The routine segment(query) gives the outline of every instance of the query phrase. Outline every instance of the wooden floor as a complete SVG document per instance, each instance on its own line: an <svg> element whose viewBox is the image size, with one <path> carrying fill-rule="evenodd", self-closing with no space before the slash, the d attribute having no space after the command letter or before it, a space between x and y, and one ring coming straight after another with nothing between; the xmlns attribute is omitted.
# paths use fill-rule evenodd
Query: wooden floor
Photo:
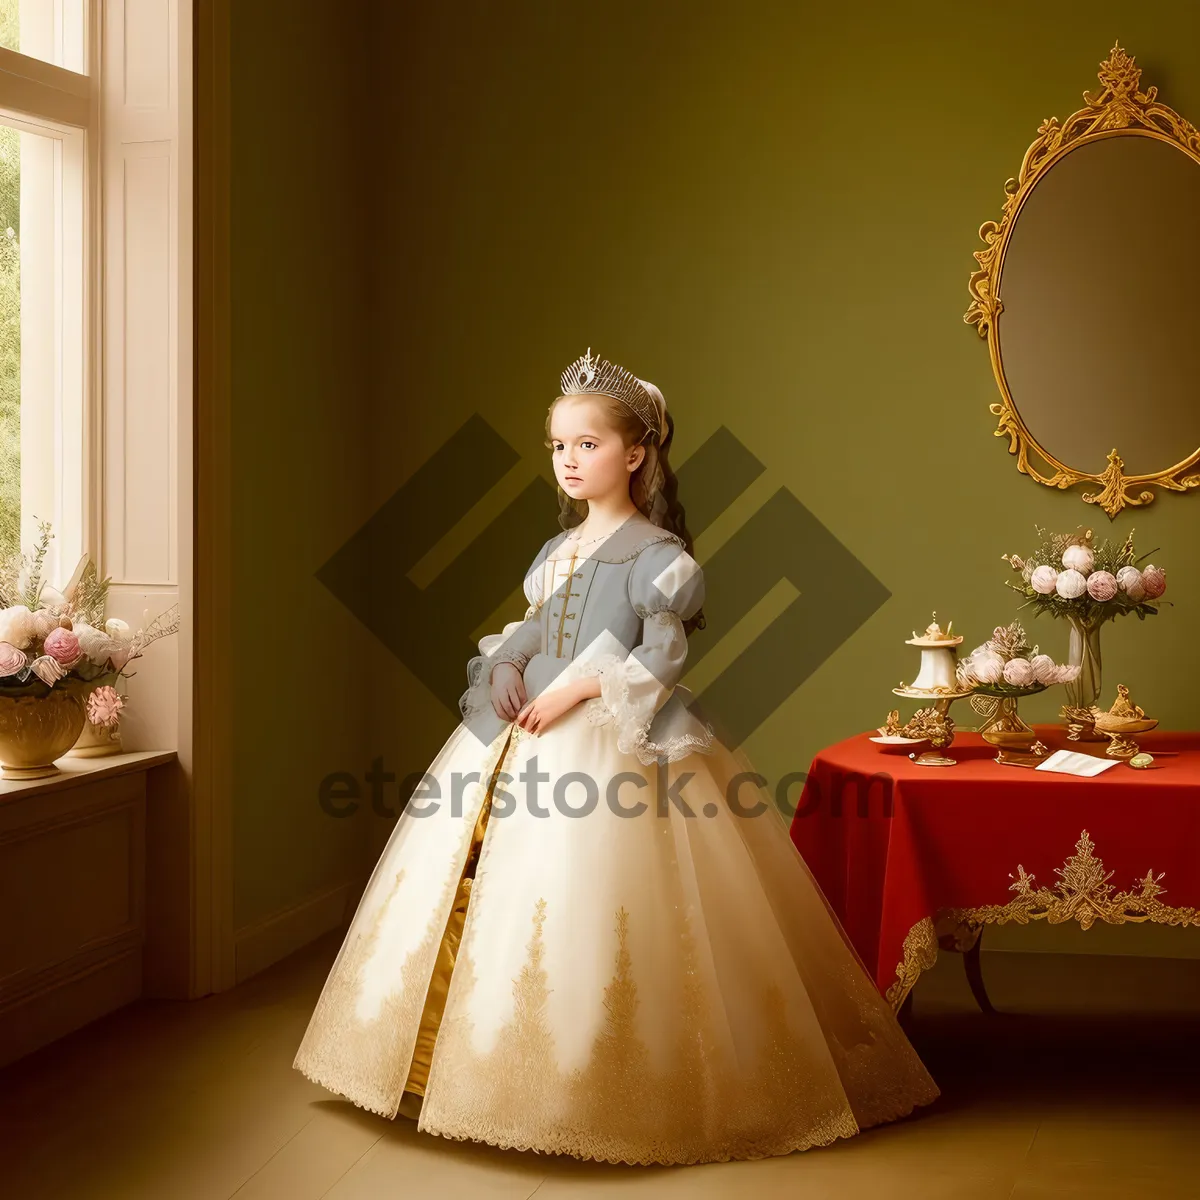
<svg viewBox="0 0 1200 1200"><path fill-rule="evenodd" d="M922 1115L822 1149L756 1162L673 1168L627 1168L507 1151L420 1134L411 1120L387 1121L359 1110L306 1081L289 1065L338 942L330 938L231 992L193 1004L144 1004L122 1011L0 1072L0 1195L9 1200L226 1200L372 1200L376 1198L526 1200L734 1197L869 1200L991 1200L1195 1198L1200 1190L1200 962L985 953L984 966L996 1005L1018 1011L988 1018L972 1009L957 957L945 955L917 992L910 1034L944 1092L941 1101Z"/></svg>

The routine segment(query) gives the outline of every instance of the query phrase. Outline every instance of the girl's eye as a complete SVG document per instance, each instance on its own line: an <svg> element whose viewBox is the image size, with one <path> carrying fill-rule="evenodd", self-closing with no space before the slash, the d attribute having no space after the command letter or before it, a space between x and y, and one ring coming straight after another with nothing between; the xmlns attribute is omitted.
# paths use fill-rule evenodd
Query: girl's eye
<svg viewBox="0 0 1200 1200"><path fill-rule="evenodd" d="M589 440L582 443L583 446L594 448L597 444Z"/></svg>

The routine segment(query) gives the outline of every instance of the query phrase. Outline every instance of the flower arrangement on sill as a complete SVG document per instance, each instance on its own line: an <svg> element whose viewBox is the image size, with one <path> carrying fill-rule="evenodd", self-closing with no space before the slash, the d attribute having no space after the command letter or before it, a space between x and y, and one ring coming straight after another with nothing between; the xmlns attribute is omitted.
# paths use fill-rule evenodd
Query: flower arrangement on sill
<svg viewBox="0 0 1200 1200"><path fill-rule="evenodd" d="M100 578L88 555L83 556L66 587L57 590L44 579L45 558L53 535L49 522L39 522L39 538L32 553L16 552L0 560L0 761L5 779L31 779L54 773L53 761L67 752L87 756L120 751L118 724L124 701L114 684L133 675L129 668L155 640L179 631L178 605L134 632L122 619L104 619L110 578Z"/></svg>
<svg viewBox="0 0 1200 1200"><path fill-rule="evenodd" d="M70 581L61 591L48 584L43 576L44 561L52 535L49 522L40 522L38 543L31 553L14 553L0 563L0 693L40 692L72 679L87 683L111 682L128 674L128 668L152 642L178 630L178 616L174 610L134 633L125 621L104 618L110 578L101 579L87 555L81 561Z"/></svg>

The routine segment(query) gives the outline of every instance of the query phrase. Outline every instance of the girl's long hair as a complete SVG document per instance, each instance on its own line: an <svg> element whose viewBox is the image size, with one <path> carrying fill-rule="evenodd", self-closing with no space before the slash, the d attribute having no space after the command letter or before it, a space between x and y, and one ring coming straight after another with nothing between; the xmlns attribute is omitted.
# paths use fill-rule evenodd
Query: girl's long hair
<svg viewBox="0 0 1200 1200"><path fill-rule="evenodd" d="M666 435L659 444L658 430L648 430L634 412L615 398L597 393L590 396L604 408L610 424L619 432L627 449L641 443L645 448L643 460L630 476L630 496L637 509L651 521L681 539L688 554L694 554L693 538L687 527L684 507L678 497L678 481L669 461L669 451L673 440L674 422L670 410L666 412ZM577 501L556 485L559 507L559 525L565 531L583 522L587 511L586 501ZM706 627L705 617L702 608L682 623L686 634ZM550 430L553 410L561 396L551 404L547 414L545 428L547 445L553 447Z"/></svg>

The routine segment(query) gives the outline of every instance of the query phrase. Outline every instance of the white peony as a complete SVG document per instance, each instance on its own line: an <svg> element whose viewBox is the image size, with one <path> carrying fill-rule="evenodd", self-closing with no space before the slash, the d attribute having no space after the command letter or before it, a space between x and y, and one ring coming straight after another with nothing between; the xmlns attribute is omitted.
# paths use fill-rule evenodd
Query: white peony
<svg viewBox="0 0 1200 1200"><path fill-rule="evenodd" d="M1092 550L1082 545L1070 545L1065 550L1062 556L1063 567L1076 570L1086 576L1093 568L1095 559Z"/></svg>
<svg viewBox="0 0 1200 1200"><path fill-rule="evenodd" d="M1030 661L1022 658L1013 658L1004 665L1003 672L1004 682L1016 687L1028 687L1035 682L1034 672Z"/></svg>
<svg viewBox="0 0 1200 1200"><path fill-rule="evenodd" d="M1087 582L1085 576L1076 569L1071 568L1059 573L1056 583L1056 588L1058 595L1065 599L1075 599L1083 595L1087 588Z"/></svg>
<svg viewBox="0 0 1200 1200"><path fill-rule="evenodd" d="M0 641L6 642L19 649L27 649L36 635L38 623L34 615L26 605L16 605L0 611Z"/></svg>
<svg viewBox="0 0 1200 1200"><path fill-rule="evenodd" d="M1125 591L1131 600L1137 602L1145 598L1145 591L1142 579L1142 573L1136 566L1128 565L1121 568L1116 575L1118 587Z"/></svg>
<svg viewBox="0 0 1200 1200"><path fill-rule="evenodd" d="M113 639L106 633L84 622L78 621L73 624L73 631L77 637L84 656L95 665L101 666L106 663L115 647Z"/></svg>
<svg viewBox="0 0 1200 1200"><path fill-rule="evenodd" d="M54 629L59 627L60 623L59 616L47 609L42 608L32 612L35 637L43 639Z"/></svg>
<svg viewBox="0 0 1200 1200"><path fill-rule="evenodd" d="M971 669L973 674L981 683L992 684L999 682L1002 677L1004 669L1004 660L993 651L985 650L981 653L972 655Z"/></svg>
<svg viewBox="0 0 1200 1200"><path fill-rule="evenodd" d="M1047 595L1055 592L1058 574L1053 567L1046 565L1036 567L1030 576L1030 583L1034 590L1040 594Z"/></svg>
<svg viewBox="0 0 1200 1200"><path fill-rule="evenodd" d="M1053 660L1048 654L1036 654L1030 661L1033 674L1037 682L1048 684L1055 682L1055 674L1056 668Z"/></svg>
<svg viewBox="0 0 1200 1200"><path fill-rule="evenodd" d="M105 621L105 630L114 641L127 642L132 640L132 634L129 625L121 619L111 618Z"/></svg>

